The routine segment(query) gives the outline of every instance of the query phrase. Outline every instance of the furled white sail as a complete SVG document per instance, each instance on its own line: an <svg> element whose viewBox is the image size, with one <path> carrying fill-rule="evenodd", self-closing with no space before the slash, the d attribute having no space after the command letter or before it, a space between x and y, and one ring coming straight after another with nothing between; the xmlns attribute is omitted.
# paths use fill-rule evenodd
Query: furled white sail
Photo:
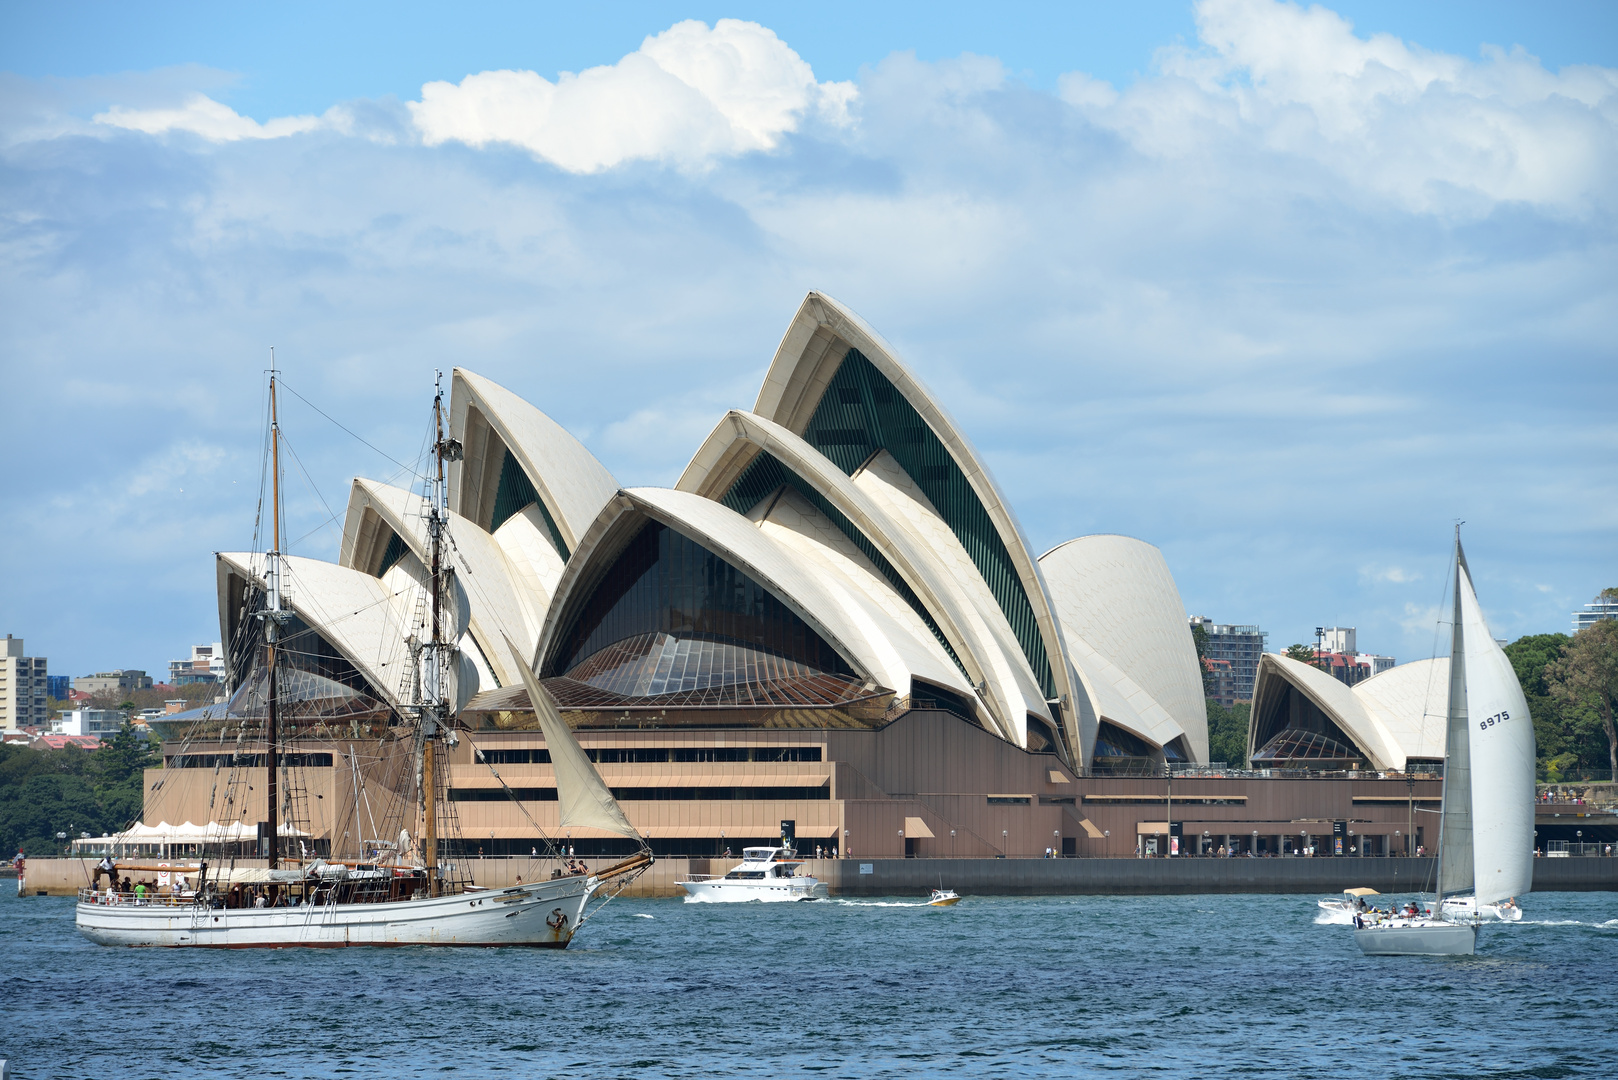
<svg viewBox="0 0 1618 1080"><path fill-rule="evenodd" d="M1439 896L1470 892L1474 889L1471 753L1465 636L1460 597L1463 557L1457 536L1449 695L1437 882Z"/></svg>
<svg viewBox="0 0 1618 1080"><path fill-rule="evenodd" d="M557 784L561 826L598 828L639 841L641 836L627 818L552 701L510 639L505 637L506 644L520 673L546 742Z"/></svg>
<svg viewBox="0 0 1618 1080"><path fill-rule="evenodd" d="M1462 554L1457 579L1464 636L1470 763L1473 862L1477 903L1486 904L1528 893L1532 885L1533 857L1535 740L1528 706L1511 664L1485 625Z"/></svg>

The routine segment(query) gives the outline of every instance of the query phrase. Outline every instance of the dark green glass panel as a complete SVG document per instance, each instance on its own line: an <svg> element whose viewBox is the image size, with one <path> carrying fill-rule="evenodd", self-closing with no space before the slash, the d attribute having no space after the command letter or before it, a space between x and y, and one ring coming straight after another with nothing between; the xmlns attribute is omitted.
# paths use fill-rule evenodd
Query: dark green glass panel
<svg viewBox="0 0 1618 1080"><path fill-rule="evenodd" d="M1000 606L1047 698L1056 694L1044 643L1031 605L1006 548L987 511L944 445L901 393L858 350L850 349L821 399L804 435L807 440L850 476L878 450L887 450L938 510L973 561Z"/></svg>
<svg viewBox="0 0 1618 1080"><path fill-rule="evenodd" d="M400 536L390 531L390 539L384 552L381 564L377 572L379 578L403 558L408 552L408 546Z"/></svg>
<svg viewBox="0 0 1618 1080"><path fill-rule="evenodd" d="M554 546L564 562L570 557L570 553L550 512L531 481L511 452L506 449L503 461L495 499L490 531L494 532L510 518L532 504L537 505Z"/></svg>
<svg viewBox="0 0 1618 1080"><path fill-rule="evenodd" d="M745 469L720 501L725 505L745 515L763 499L785 485L793 488L838 527L867 558L925 623L959 669L966 674L964 667L941 629L902 576L859 528L794 471L767 452L761 451Z"/></svg>
<svg viewBox="0 0 1618 1080"><path fill-rule="evenodd" d="M615 645L656 635L682 640L739 645L742 651L781 658L794 673L799 666L818 672L854 676L851 667L832 647L782 601L731 564L693 540L658 523L648 522L607 570L558 639L544 667L546 677L566 673ZM733 664L736 649L701 650L700 662L711 666ZM695 686L720 685L729 677L723 670L689 672Z"/></svg>

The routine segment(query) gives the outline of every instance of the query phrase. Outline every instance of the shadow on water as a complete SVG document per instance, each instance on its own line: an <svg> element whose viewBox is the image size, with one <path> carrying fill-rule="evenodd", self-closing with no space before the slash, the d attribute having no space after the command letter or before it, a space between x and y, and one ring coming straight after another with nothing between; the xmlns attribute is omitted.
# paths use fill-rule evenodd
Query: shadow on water
<svg viewBox="0 0 1618 1080"><path fill-rule="evenodd" d="M405 1077L446 1070L471 1075L599 1077L816 1074L831 1077L1001 1076L1326 1077L1551 1077L1601 1072L1618 946L1618 894L1535 894L1521 923L1489 925L1477 958L1362 958L1344 927L1315 925L1315 896L966 898L957 908L927 908L917 896L794 904L688 905L678 901L616 901L565 951L428 949L231 951L102 949L78 937L68 898L18 898L0 893L0 991L12 1009L0 1049L16 1076Z"/></svg>

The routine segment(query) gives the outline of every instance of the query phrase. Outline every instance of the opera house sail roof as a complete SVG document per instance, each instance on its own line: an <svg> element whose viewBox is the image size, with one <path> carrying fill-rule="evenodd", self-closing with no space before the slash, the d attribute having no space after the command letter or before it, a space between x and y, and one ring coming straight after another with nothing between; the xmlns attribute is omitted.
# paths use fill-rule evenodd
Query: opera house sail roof
<svg viewBox="0 0 1618 1080"><path fill-rule="evenodd" d="M1081 537L1036 560L1002 491L965 435L894 350L855 314L822 293L810 293L787 328L752 410L731 410L698 448L674 488L623 488L574 436L514 392L463 368L453 372L450 431L462 454L449 468L450 560L455 573L465 721L494 729L531 728L531 708L503 636L516 643L574 726L872 728L922 707L948 712L1020 749L1056 755L1076 770L1123 757L1149 764L1207 759L1200 672L1178 592L1158 549L1121 537ZM342 661L342 675L382 711L394 707L408 673L408 646L390 628L405 626L429 556L420 494L360 478L352 486L337 564L295 559L293 608L322 652ZM232 642L252 636L239 617L246 593L264 587L250 556L221 555L219 585L222 630Z"/></svg>
<svg viewBox="0 0 1618 1080"><path fill-rule="evenodd" d="M1252 706L1248 756L1255 766L1327 770L1369 767L1374 770L1409 771L1414 765L1443 761L1449 673L1448 656L1398 665L1350 688L1325 671L1279 654L1266 653L1261 657Z"/></svg>

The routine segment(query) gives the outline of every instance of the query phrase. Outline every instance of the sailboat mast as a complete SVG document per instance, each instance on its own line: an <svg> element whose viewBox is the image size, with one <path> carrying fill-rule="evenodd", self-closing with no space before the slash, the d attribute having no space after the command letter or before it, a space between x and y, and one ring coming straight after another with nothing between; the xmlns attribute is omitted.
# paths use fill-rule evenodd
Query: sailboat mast
<svg viewBox="0 0 1618 1080"><path fill-rule="evenodd" d="M279 485L279 435L276 393L276 374L272 353L272 365L270 378L273 544L267 560L267 582L269 589L269 606L265 621L267 689L266 751L267 787L268 868L278 868L279 840L278 806L279 796L277 650L278 631L283 618L281 607L281 531Z"/></svg>
<svg viewBox="0 0 1618 1080"><path fill-rule="evenodd" d="M1446 714L1446 753L1444 774L1441 789L1441 805L1435 878L1436 894L1433 912L1441 912L1445 893L1446 825L1452 817L1451 799L1462 795L1459 791L1452 792L1452 780L1456 778L1456 766L1460 766L1456 728L1458 723L1462 737L1466 737L1465 657L1461 589L1461 575L1464 559L1457 523L1455 530L1450 686Z"/></svg>
<svg viewBox="0 0 1618 1080"><path fill-rule="evenodd" d="M435 468L428 522L430 544L431 602L431 619L427 649L427 674L421 720L424 730L422 769L424 816L423 842L426 852L428 894L436 896L439 890L437 871L437 820L435 778L435 744L445 711L442 690L442 652L439 638L442 614L442 541L445 486L443 416L440 374L435 383L434 414L434 456Z"/></svg>

